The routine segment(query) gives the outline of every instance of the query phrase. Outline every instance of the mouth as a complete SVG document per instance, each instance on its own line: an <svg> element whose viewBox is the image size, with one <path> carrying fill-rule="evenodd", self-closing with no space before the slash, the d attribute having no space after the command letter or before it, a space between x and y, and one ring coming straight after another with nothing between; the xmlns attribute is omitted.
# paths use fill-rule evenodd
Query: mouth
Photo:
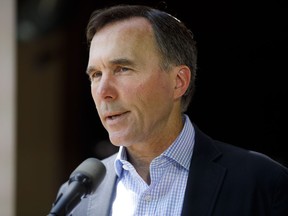
<svg viewBox="0 0 288 216"><path fill-rule="evenodd" d="M111 121L119 119L123 117L129 112L127 111L128 112L118 113L106 115L105 119L109 121Z"/></svg>

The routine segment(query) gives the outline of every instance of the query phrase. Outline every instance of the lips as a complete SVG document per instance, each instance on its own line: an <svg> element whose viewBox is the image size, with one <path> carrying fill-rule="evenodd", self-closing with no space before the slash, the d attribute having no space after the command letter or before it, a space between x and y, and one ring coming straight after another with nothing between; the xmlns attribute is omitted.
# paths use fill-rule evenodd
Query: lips
<svg viewBox="0 0 288 216"><path fill-rule="evenodd" d="M119 120L124 118L124 117L128 112L127 110L126 112L114 113L110 113L105 115L106 122L107 121L114 121Z"/></svg>
<svg viewBox="0 0 288 216"><path fill-rule="evenodd" d="M110 116L106 117L110 120L113 120L122 115L123 114L117 114L115 115Z"/></svg>

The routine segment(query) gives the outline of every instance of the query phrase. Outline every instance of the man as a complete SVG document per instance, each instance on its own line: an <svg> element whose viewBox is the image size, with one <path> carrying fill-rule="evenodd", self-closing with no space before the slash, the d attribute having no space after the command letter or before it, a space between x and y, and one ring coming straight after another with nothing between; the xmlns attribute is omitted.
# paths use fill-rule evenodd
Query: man
<svg viewBox="0 0 288 216"><path fill-rule="evenodd" d="M288 169L262 154L245 150L213 139L201 132L185 113L190 102L194 89L197 65L197 52L192 33L176 18L164 12L144 6L120 5L94 12L87 27L87 37L90 47L87 71L91 81L91 92L99 115L112 143L120 148L118 153L104 160L107 171L107 175L95 193L83 199L73 212L73 216L112 215L156 215L235 216L254 216L261 215L288 216ZM60 190L65 191L65 186Z"/></svg>

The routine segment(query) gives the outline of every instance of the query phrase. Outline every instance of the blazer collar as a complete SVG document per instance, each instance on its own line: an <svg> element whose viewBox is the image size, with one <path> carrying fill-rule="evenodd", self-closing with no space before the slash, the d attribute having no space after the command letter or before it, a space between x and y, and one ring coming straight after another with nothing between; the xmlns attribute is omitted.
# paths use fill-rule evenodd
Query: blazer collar
<svg viewBox="0 0 288 216"><path fill-rule="evenodd" d="M213 140L199 130L196 125L193 125L195 129L195 140L194 151L192 157L185 195L184 200L182 214L184 216L195 215L200 216L205 215L211 215L215 204L216 199L223 181L227 169L223 167L215 162L217 158L221 157L221 153L215 145Z"/></svg>

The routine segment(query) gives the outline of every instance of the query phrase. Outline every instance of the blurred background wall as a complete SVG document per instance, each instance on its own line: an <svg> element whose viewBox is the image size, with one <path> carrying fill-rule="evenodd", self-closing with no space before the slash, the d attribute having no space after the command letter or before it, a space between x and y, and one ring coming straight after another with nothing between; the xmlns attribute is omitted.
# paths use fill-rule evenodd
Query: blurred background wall
<svg viewBox="0 0 288 216"><path fill-rule="evenodd" d="M85 35L85 29L91 13L95 9L118 3L139 3L159 7L177 16L193 30L198 44L199 52L198 75L195 97L188 111L192 119L201 129L212 137L235 145L262 152L288 166L287 149L287 113L287 41L287 7L276 3L253 8L250 4L233 4L229 2L220 2L190 1L189 6L185 0L171 1L101 1L89 0L83 1L69 0L19 0L14 3L9 0L2 0L0 5L1 49L0 68L1 148L0 168L5 177L5 181L1 183L1 212L4 205L8 216L32 216L47 215L55 198L58 189L78 164L88 157L104 158L118 150L108 142L106 132L99 121L90 92L89 80L85 73L88 57L88 52ZM5 1L9 8L3 7Z"/></svg>
<svg viewBox="0 0 288 216"><path fill-rule="evenodd" d="M1 177L0 184L0 215L7 216L15 216L15 186L16 180L15 173L16 145L15 141L16 135L16 87L16 74L15 65L16 61L15 50L16 46L15 33L15 1L11 0L1 0L0 5L0 173Z"/></svg>

